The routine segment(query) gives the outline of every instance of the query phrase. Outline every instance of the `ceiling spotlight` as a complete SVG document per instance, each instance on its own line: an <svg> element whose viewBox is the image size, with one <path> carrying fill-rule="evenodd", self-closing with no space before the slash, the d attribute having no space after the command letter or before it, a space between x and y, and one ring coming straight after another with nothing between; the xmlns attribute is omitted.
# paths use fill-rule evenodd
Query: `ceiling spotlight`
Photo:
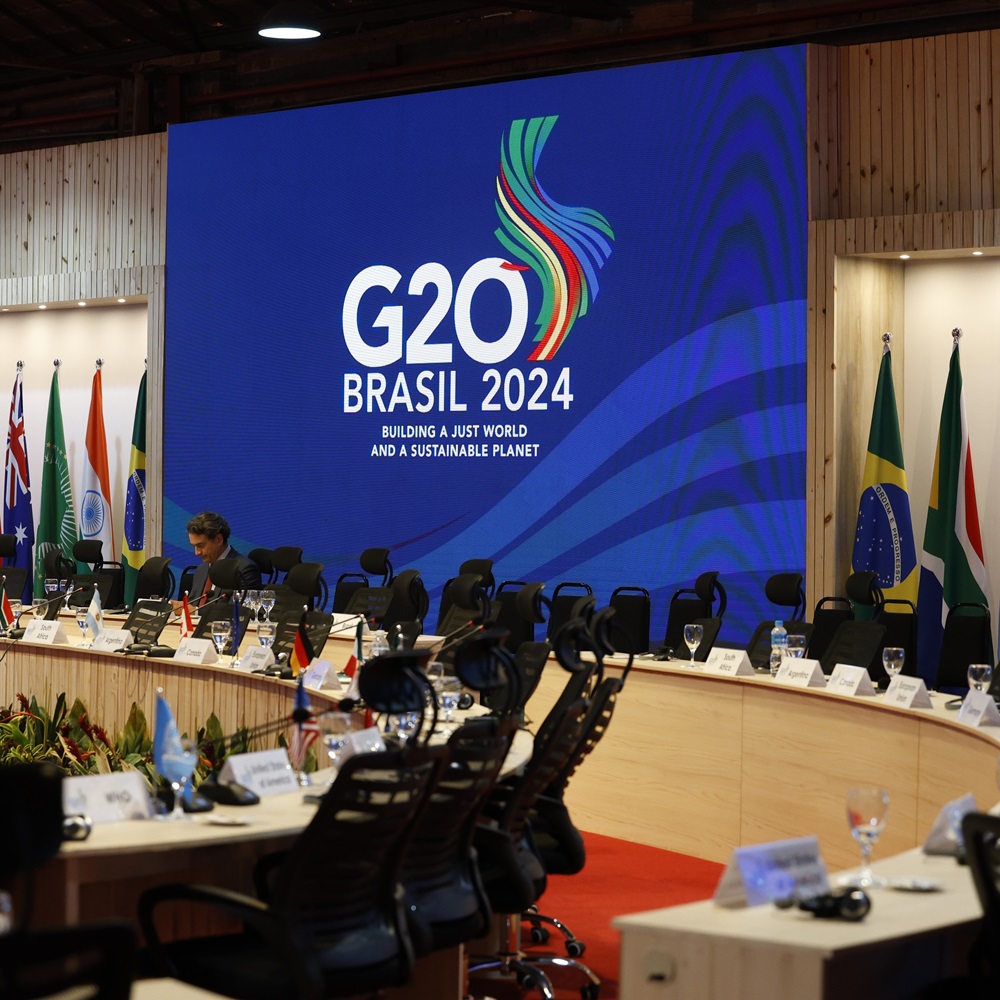
<svg viewBox="0 0 1000 1000"><path fill-rule="evenodd" d="M38 309L43 310L47 309L47 305L45 304L39 304Z"/></svg>
<svg viewBox="0 0 1000 1000"><path fill-rule="evenodd" d="M84 301L78 301L78 306L80 307L84 307L88 304Z"/></svg>
<svg viewBox="0 0 1000 1000"><path fill-rule="evenodd" d="M119 297L116 301L120 304L124 304L127 300L123 297Z"/></svg>
<svg viewBox="0 0 1000 1000"><path fill-rule="evenodd" d="M321 33L317 26L318 14L317 10L309 4L297 2L283 2L275 5L264 15L258 34L267 38L289 40L317 38Z"/></svg>
<svg viewBox="0 0 1000 1000"><path fill-rule="evenodd" d="M972 252L973 257L974 256L982 256L984 252L980 250L976 250Z"/></svg>
<svg viewBox="0 0 1000 1000"><path fill-rule="evenodd" d="M903 253L899 255L899 259L904 260L910 259L910 255L906 253Z"/></svg>

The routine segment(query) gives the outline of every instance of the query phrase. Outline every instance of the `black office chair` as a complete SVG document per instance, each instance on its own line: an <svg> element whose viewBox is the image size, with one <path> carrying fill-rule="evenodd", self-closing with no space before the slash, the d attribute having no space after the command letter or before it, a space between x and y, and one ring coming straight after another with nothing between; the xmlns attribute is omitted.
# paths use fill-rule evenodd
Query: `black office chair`
<svg viewBox="0 0 1000 1000"><path fill-rule="evenodd" d="M169 599L173 596L176 583L173 573L170 568L171 558L162 556L151 556L144 561L137 574L134 597L134 602L154 597Z"/></svg>
<svg viewBox="0 0 1000 1000"><path fill-rule="evenodd" d="M645 653L650 649L650 623L651 607L650 594L645 588L636 586L619 586L612 593L608 604L616 610L615 617L619 630L618 648L620 652Z"/></svg>
<svg viewBox="0 0 1000 1000"><path fill-rule="evenodd" d="M219 620L227 620L232 621L234 614L234 607L232 602L220 601L201 609L198 620L193 632L192 638L212 638L212 622ZM238 651L246 633L250 617L249 612L242 612L239 616L239 634L232 634L223 648L222 656L233 656Z"/></svg>
<svg viewBox="0 0 1000 1000"><path fill-rule="evenodd" d="M292 567L302 562L303 549L298 546L279 546L271 549L271 561L273 572L273 582L279 582L284 581Z"/></svg>
<svg viewBox="0 0 1000 1000"><path fill-rule="evenodd" d="M44 574L46 579L57 579L60 583L60 589L64 589L76 572L77 567L75 562L63 556L61 547L50 543L43 555Z"/></svg>
<svg viewBox="0 0 1000 1000"><path fill-rule="evenodd" d="M956 693L963 693L968 690L967 671L969 663L993 663L993 652L990 613L985 605L975 602L960 602L949 608L944 627L943 637L934 686L937 690Z"/></svg>
<svg viewBox="0 0 1000 1000"><path fill-rule="evenodd" d="M877 572L871 571L857 571L849 575L845 583L845 592L852 604L855 619L862 621L872 620L878 617L884 603L884 594L879 585Z"/></svg>
<svg viewBox="0 0 1000 1000"><path fill-rule="evenodd" d="M342 612L348 614L360 614L381 627L394 595L390 585L393 579L393 570L388 557L389 548L368 548L361 553L360 562L366 581L364 586L353 588ZM373 580L381 576L381 582L373 587L366 583L370 576Z"/></svg>
<svg viewBox="0 0 1000 1000"><path fill-rule="evenodd" d="M439 616L435 634L452 638L462 635L463 630L493 622L498 609L496 602L491 601L488 592L484 587L484 581L480 573L471 572L461 574L449 581L450 606L443 616Z"/></svg>
<svg viewBox="0 0 1000 1000"><path fill-rule="evenodd" d="M136 941L130 926L124 922L109 922L66 928L29 931L34 872L57 854L63 839L62 773L52 762L0 766L0 796L5 804L4 820L0 827L0 887L9 890L20 880L25 882L12 931L0 936L0 995L19 1000L59 996L94 996L106 1000L128 1000L135 967Z"/></svg>
<svg viewBox="0 0 1000 1000"><path fill-rule="evenodd" d="M918 676L918 616L914 604L909 600L894 598L885 598L875 620L886 628L882 647L896 647L904 649L904 661L902 673L908 676ZM881 683L888 679L880 660L873 672L873 679Z"/></svg>
<svg viewBox="0 0 1000 1000"><path fill-rule="evenodd" d="M769 577L765 584L764 592L768 601L782 610L781 619L788 635L803 635L807 649L813 633L813 625L802 620L805 607L805 598L802 582L802 574L795 572L783 572ZM769 670L770 647L770 633L778 616L761 621L757 626L747 646L748 657L755 670Z"/></svg>
<svg viewBox="0 0 1000 1000"><path fill-rule="evenodd" d="M535 626L546 621L544 613L533 614L528 618L519 606L520 592L528 585L525 581L515 580L506 580L497 587L494 597L495 617L496 625L508 631L507 646L516 651L522 642L535 642ZM542 584L533 585L541 589Z"/></svg>
<svg viewBox="0 0 1000 1000"><path fill-rule="evenodd" d="M2 580L2 588L10 600L22 600L28 575L28 569L11 565L0 566L0 580Z"/></svg>
<svg viewBox="0 0 1000 1000"><path fill-rule="evenodd" d="M290 656L299 625L302 620L302 607L282 613L276 620L275 635L272 647L272 651L276 659L282 656ZM305 617L306 631L313 649L320 657L333 624L333 614L320 611L308 611Z"/></svg>
<svg viewBox="0 0 1000 1000"><path fill-rule="evenodd" d="M369 580L367 576L361 573L346 572L339 575L335 583L331 610L335 613L345 613L355 592L369 586Z"/></svg>
<svg viewBox="0 0 1000 1000"><path fill-rule="evenodd" d="M80 539L74 543L72 553L77 563L85 563L91 565L91 574L75 574L73 578L74 586L92 582L97 585L101 593L102 605L105 609L122 607L124 603L124 566L118 561L104 557L102 541L97 539ZM100 580L103 576L109 583Z"/></svg>
<svg viewBox="0 0 1000 1000"><path fill-rule="evenodd" d="M807 654L809 658L818 660L822 659L839 626L843 623L854 620L853 604L848 598L839 596L828 596L820 599L813 612L812 633L807 646Z"/></svg>
<svg viewBox="0 0 1000 1000"><path fill-rule="evenodd" d="M866 668L871 676L876 664L881 665L881 654L884 644L885 626L875 621L856 621L852 620L841 623L819 661L824 674L829 675L838 663Z"/></svg>
<svg viewBox="0 0 1000 1000"><path fill-rule="evenodd" d="M549 611L546 637L550 642L561 628L577 613L584 608L578 603L583 599L593 599L593 590L587 583L569 581L565 581L556 585L549 603Z"/></svg>
<svg viewBox="0 0 1000 1000"><path fill-rule="evenodd" d="M279 616L287 612L301 610L304 605L310 610L324 610L329 599L328 587L323 576L324 567L322 563L314 562L299 562L291 566L281 583L274 584L269 587L275 594L275 604L271 615Z"/></svg>
<svg viewBox="0 0 1000 1000"><path fill-rule="evenodd" d="M173 614L173 605L169 599L153 600L143 598L135 602L122 628L132 634L134 644L140 646L152 646L157 644L160 636ZM137 648L134 652L140 652Z"/></svg>
<svg viewBox="0 0 1000 1000"><path fill-rule="evenodd" d="M485 806L474 840L482 880L493 912L504 917L504 930L498 954L470 958L469 976L472 987L492 973L516 979L519 984L534 986L549 1000L555 997L551 982L542 969L526 961L520 946L520 915L544 893L546 878L544 867L529 846L528 816L538 797L553 780L577 743L587 705L586 699L578 699L550 715L551 723L546 740L539 742L536 737L535 751L518 778L510 783L496 785Z"/></svg>
<svg viewBox="0 0 1000 1000"><path fill-rule="evenodd" d="M709 651L718 634L727 605L727 595L724 587L718 580L719 572L709 571L698 575L693 588L681 588L674 593L669 604L667 624L663 642L659 649L660 654L669 653L682 658L687 655L683 635L684 625L698 622L709 631L715 630L708 647ZM718 619L719 627L706 623L711 619ZM707 634L702 647L708 638Z"/></svg>
<svg viewBox="0 0 1000 1000"><path fill-rule="evenodd" d="M400 867L417 812L435 778L440 759L433 756L414 764L403 750L354 755L340 765L336 779L321 801L314 817L270 874L268 903L213 886L176 884L152 888L140 898L139 919L159 972L225 995L264 1000L292 996L314 1000L357 995L406 983L410 977L414 955L399 880ZM220 909L243 922L244 930L231 934L165 942L158 932L158 917L171 902L189 909L204 905Z"/></svg>
<svg viewBox="0 0 1000 1000"><path fill-rule="evenodd" d="M938 984L933 996L970 998L970 1000L982 1000L1000 995L1000 817L986 813L969 812L962 819L962 831L966 858L983 914L976 942L970 955L969 974L961 979L952 979L946 984Z"/></svg>
<svg viewBox="0 0 1000 1000"><path fill-rule="evenodd" d="M391 584L394 575L392 566L389 560L389 548L369 548L362 551L360 558L361 570L367 575L373 578L382 576L380 587L387 587Z"/></svg>
<svg viewBox="0 0 1000 1000"><path fill-rule="evenodd" d="M398 574L393 580L390 588L392 596L387 609L381 620L381 627L388 632L398 622L423 621L427 613L429 605L429 598L419 571L415 569L407 569Z"/></svg>
<svg viewBox="0 0 1000 1000"><path fill-rule="evenodd" d="M470 559L464 561L459 568L458 576L469 574L479 575L480 581L480 588L487 598L492 600L497 586L492 572L493 560L489 559ZM448 616L454 602L452 587L455 578L451 578L445 582L439 603L436 634L441 635L447 634L448 630L443 628L443 624L448 620Z"/></svg>

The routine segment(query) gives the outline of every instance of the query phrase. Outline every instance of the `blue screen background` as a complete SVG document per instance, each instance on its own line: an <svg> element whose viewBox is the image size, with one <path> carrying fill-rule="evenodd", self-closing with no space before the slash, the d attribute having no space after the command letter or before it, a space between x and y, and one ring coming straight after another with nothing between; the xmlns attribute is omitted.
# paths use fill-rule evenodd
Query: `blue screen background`
<svg viewBox="0 0 1000 1000"><path fill-rule="evenodd" d="M763 582L773 572L803 568L805 547L806 207L804 47L790 47L419 94L171 127L169 149L164 441L165 551L179 568L193 562L184 523L201 508L224 512L239 550L298 543L332 583L370 546L388 546L395 569L418 568L432 597L431 626L441 587L466 558L493 558L498 579L588 582L602 605L619 585L642 585L653 595L653 642L663 635L669 596L704 570L717 570L730 598L721 638L746 640L757 621L776 613L763 597ZM342 310L351 280L373 264L394 268L402 277L394 292L374 288L362 295L357 324L366 343L385 343L386 330L372 326L384 306L401 306L404 342L431 306L435 289L410 294L409 279L423 264L438 263L458 285L477 260L512 257L499 242L496 186L502 142L516 120L558 116L534 170L551 200L600 212L614 233L596 294L551 361L528 361L543 289L534 271L520 271L528 300L528 329L516 351L496 365L475 361L458 344L450 298L429 342L453 346L448 363L364 366L345 344ZM465 411L408 412L345 412L344 373L385 375L390 389L401 372L411 392L422 370L442 372ZM537 451L532 457L399 457L407 428L453 429L470 425L482 445L486 426L508 425ZM514 406L482 412L491 367L515 387L539 367L546 372L545 410ZM511 300L498 281L485 281L474 293L469 312L475 332L486 344L500 338L511 316ZM562 371L573 400L566 407L550 393Z"/></svg>

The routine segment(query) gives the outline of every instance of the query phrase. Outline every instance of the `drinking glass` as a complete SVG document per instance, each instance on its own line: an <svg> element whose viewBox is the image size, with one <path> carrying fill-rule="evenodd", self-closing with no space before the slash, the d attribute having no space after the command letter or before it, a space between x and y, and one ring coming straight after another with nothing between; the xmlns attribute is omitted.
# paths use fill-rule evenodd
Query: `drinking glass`
<svg viewBox="0 0 1000 1000"><path fill-rule="evenodd" d="M22 602L18 600L12 600L9 602L13 618L12 626L17 626L19 618L22 612Z"/></svg>
<svg viewBox="0 0 1000 1000"><path fill-rule="evenodd" d="M257 624L256 634L259 644L266 648L270 648L274 644L276 629L276 624L269 621L262 621Z"/></svg>
<svg viewBox="0 0 1000 1000"><path fill-rule="evenodd" d="M348 755L344 752L351 742L351 734L363 726L363 716L348 712L329 711L320 714L317 718L322 734L322 739L333 768L337 769Z"/></svg>
<svg viewBox="0 0 1000 1000"><path fill-rule="evenodd" d="M883 648L882 657L883 667L891 682L900 672L904 666L905 658L905 649L898 647L887 647Z"/></svg>
<svg viewBox="0 0 1000 1000"><path fill-rule="evenodd" d="M789 634L787 637L786 655L795 658L803 658L805 650L805 639L804 635L794 634Z"/></svg>
<svg viewBox="0 0 1000 1000"><path fill-rule="evenodd" d="M211 627L211 635L220 658L223 654L224 649L232 634L232 622L227 618L213 620Z"/></svg>
<svg viewBox="0 0 1000 1000"><path fill-rule="evenodd" d="M386 729L394 734L397 741L402 744L411 737L417 728L420 717L420 712L405 712L407 713L389 714Z"/></svg>
<svg viewBox="0 0 1000 1000"><path fill-rule="evenodd" d="M260 592L257 590L247 590L245 594L244 606L250 610L253 614L253 620L257 621L260 604Z"/></svg>
<svg viewBox="0 0 1000 1000"><path fill-rule="evenodd" d="M968 666L967 674L969 689L982 692L989 683L992 675L992 667L988 664L974 664Z"/></svg>
<svg viewBox="0 0 1000 1000"><path fill-rule="evenodd" d="M59 590L59 580L56 578L45 578L44 583L44 592L51 597L53 595Z"/></svg>
<svg viewBox="0 0 1000 1000"><path fill-rule="evenodd" d="M863 888L877 887L885 884L885 880L873 875L871 867L871 854L872 848L885 826L889 805L889 794L885 789L875 786L860 786L849 789L847 804L847 815L851 832L861 849L862 861L861 869L853 884Z"/></svg>
<svg viewBox="0 0 1000 1000"><path fill-rule="evenodd" d="M188 818L183 809L183 797L184 787L194 772L198 759L197 742L184 736L180 740L180 753L164 753L160 761L160 772L169 783L174 794L174 798L172 812L160 818L166 820L182 820Z"/></svg>
<svg viewBox="0 0 1000 1000"><path fill-rule="evenodd" d="M448 675L433 678L432 683L437 698L438 704L443 713L442 721L446 723L450 722L458 705L462 689L461 681L456 677Z"/></svg>
<svg viewBox="0 0 1000 1000"><path fill-rule="evenodd" d="M86 639L88 629L87 620L87 609L81 607L76 610L75 615L76 621L81 630L84 639ZM88 648L93 644L84 642L80 644L84 648Z"/></svg>
<svg viewBox="0 0 1000 1000"><path fill-rule="evenodd" d="M275 605L276 595L274 590L261 590L259 593L259 606L264 612L265 620L269 621L270 612Z"/></svg>
<svg viewBox="0 0 1000 1000"><path fill-rule="evenodd" d="M32 614L33 618L38 619L44 618L46 608L48 601L44 598L34 598L32 602Z"/></svg>
<svg viewBox="0 0 1000 1000"><path fill-rule="evenodd" d="M695 667L695 653L702 641L703 637L703 626L699 624L685 624L683 634L685 643L689 649L691 658L690 665Z"/></svg>

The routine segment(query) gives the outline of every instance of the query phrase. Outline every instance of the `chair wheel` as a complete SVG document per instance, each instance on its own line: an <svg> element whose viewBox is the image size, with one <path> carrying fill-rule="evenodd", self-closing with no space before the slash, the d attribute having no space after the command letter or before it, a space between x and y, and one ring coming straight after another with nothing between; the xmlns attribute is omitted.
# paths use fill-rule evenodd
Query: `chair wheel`
<svg viewBox="0 0 1000 1000"><path fill-rule="evenodd" d="M595 984L589 983L581 986L581 994L582 1000L598 1000L599 994L599 986Z"/></svg>
<svg viewBox="0 0 1000 1000"><path fill-rule="evenodd" d="M539 926L533 926L530 931L530 939L533 945L544 945L549 941L550 933L546 928Z"/></svg>
<svg viewBox="0 0 1000 1000"><path fill-rule="evenodd" d="M565 947L566 953L573 958L579 958L585 953L586 947L585 943L577 939L566 940Z"/></svg>

